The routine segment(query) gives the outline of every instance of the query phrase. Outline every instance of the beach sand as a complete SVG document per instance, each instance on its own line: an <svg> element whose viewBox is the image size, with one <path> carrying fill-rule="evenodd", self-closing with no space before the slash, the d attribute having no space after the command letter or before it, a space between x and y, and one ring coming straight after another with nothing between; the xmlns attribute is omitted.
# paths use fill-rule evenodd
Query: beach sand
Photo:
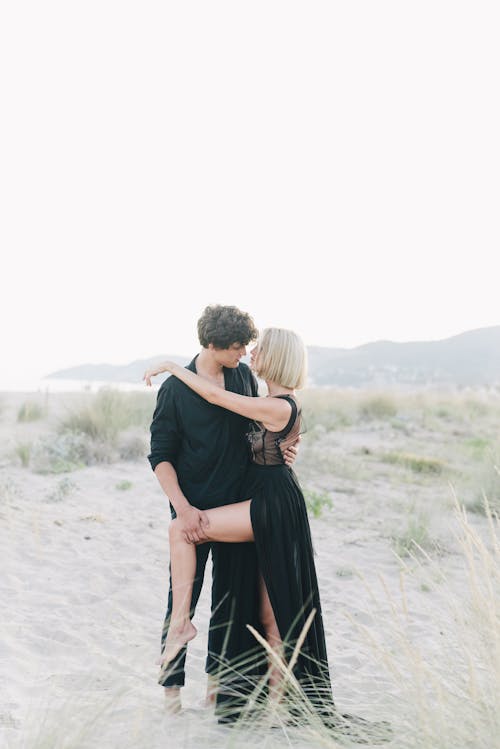
<svg viewBox="0 0 500 749"><path fill-rule="evenodd" d="M2 635L0 646L0 735L9 747L98 747L151 749L238 746L316 746L315 739L297 729L267 730L257 725L234 738L235 729L218 725L210 709L203 707L211 569L207 568L205 585L194 620L200 634L189 646L186 687L182 691L184 711L179 717L165 713L163 689L157 684L159 647L168 591L168 502L146 460L120 461L54 474L42 474L21 465L16 447L51 434L65 408L80 401L72 394L51 395L50 414L32 422L17 422L18 409L30 396L18 393L1 395L0 516ZM427 705L408 707L417 688L410 650L440 671L446 668L455 646L453 606L446 603L467 596L466 568L459 544L449 476L421 476L399 465L372 460L374 455L408 440L408 450L416 447L413 441L384 420L328 432L312 428L304 437L296 471L305 489L330 499L333 505L311 521L335 701L339 709L371 719L388 719L397 737L387 747L417 746L418 720ZM429 558L396 557L393 538L403 534L414 509L425 511L430 537ZM469 524L489 544L488 519L479 513L468 514ZM455 734L445 710L454 710L451 697L442 712L451 743ZM437 454L430 435L420 434L429 456Z"/></svg>

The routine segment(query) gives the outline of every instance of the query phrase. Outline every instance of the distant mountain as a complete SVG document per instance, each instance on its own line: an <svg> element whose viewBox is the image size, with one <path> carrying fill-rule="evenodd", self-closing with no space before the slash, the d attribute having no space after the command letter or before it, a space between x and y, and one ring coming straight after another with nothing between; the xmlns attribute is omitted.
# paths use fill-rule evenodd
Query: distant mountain
<svg viewBox="0 0 500 749"><path fill-rule="evenodd" d="M189 362L192 357L184 357L176 355L166 355L164 354L142 360L137 360L125 365L113 365L105 363L97 364L85 364L76 366L66 369L56 371L46 375L45 378L58 379L73 379L85 381L122 382L140 383L146 369L150 367L155 363L166 360L170 360L183 365ZM156 383L162 382L167 376L166 374L155 378Z"/></svg>
<svg viewBox="0 0 500 749"><path fill-rule="evenodd" d="M374 385L407 384L411 385L436 384L479 385L500 383L500 325L469 331L440 341L399 343L388 341L377 341L349 349L314 347L308 347L310 380L313 385L366 386ZM162 355L148 359L135 361L127 365L87 364L52 373L46 377L85 380L97 380L113 382L140 382L144 371L155 362L170 359L184 365L189 361L189 357ZM157 383L165 379L164 375L157 378Z"/></svg>
<svg viewBox="0 0 500 749"><path fill-rule="evenodd" d="M348 349L329 349L313 347L309 349L311 379L318 385L367 385L447 383L461 385L476 385L500 382L500 325L469 331L440 341L398 343L387 341L379 341Z"/></svg>

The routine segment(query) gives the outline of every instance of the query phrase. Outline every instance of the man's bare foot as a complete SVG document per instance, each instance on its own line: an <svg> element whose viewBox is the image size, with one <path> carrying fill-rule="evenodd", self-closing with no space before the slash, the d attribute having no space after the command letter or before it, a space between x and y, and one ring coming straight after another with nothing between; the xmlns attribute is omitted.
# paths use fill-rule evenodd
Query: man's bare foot
<svg viewBox="0 0 500 749"><path fill-rule="evenodd" d="M181 704L180 687L170 687L164 688L166 709L168 714L177 714L181 712L182 705Z"/></svg>
<svg viewBox="0 0 500 749"><path fill-rule="evenodd" d="M173 660L185 644L193 639L196 635L197 631L193 624L189 620L179 625L170 625L163 652L160 659L160 664L164 669L167 664Z"/></svg>

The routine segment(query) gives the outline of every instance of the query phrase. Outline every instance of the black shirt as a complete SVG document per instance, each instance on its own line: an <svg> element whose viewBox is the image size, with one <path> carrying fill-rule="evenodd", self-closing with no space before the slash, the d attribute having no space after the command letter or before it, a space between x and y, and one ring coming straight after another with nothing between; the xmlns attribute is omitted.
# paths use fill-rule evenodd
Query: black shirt
<svg viewBox="0 0 500 749"><path fill-rule="evenodd" d="M245 435L248 429L248 419L205 400L174 376L170 376L161 384L151 426L151 452L148 456L153 471L161 461L168 461L174 466L181 489L190 503L201 509L205 509L244 499L240 494L240 486L249 464L249 452ZM235 368L223 368L226 390L249 396L257 396L257 382L248 365L241 363ZM196 373L196 357L186 367Z"/></svg>

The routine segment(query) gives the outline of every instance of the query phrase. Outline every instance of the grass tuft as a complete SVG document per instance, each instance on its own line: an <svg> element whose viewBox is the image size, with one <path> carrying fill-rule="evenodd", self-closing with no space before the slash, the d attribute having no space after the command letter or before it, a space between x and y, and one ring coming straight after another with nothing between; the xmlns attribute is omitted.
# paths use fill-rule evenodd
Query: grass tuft
<svg viewBox="0 0 500 749"><path fill-rule="evenodd" d="M29 467L30 462L31 458L32 447L32 443L24 442L19 442L16 446L14 452L19 459L23 467Z"/></svg>
<svg viewBox="0 0 500 749"><path fill-rule="evenodd" d="M359 414L363 420L386 420L391 419L397 415L397 407L393 400L388 396L381 394L370 396L362 400L359 406Z"/></svg>
<svg viewBox="0 0 500 749"><path fill-rule="evenodd" d="M46 497L46 502L59 502L71 494L77 489L77 485L73 482L67 477L63 477L58 483L55 489L49 493Z"/></svg>
<svg viewBox="0 0 500 749"><path fill-rule="evenodd" d="M32 401L25 401L20 407L17 414L17 422L31 422L39 420L45 417L46 413L46 409L41 406L37 403Z"/></svg>
<svg viewBox="0 0 500 749"><path fill-rule="evenodd" d="M145 429L150 423L154 408L154 401L149 393L125 393L109 388L103 388L96 394L91 396L85 404L78 409L72 411L60 423L60 432L66 432L83 433L92 439L115 444L119 433L133 427L139 426Z"/></svg>
<svg viewBox="0 0 500 749"><path fill-rule="evenodd" d="M318 492L306 489L304 493L307 509L316 518L320 517L325 509L332 509L333 505L333 501L329 495L323 492Z"/></svg>
<svg viewBox="0 0 500 749"><path fill-rule="evenodd" d="M397 464L405 467L417 473L428 474L441 474L446 467L444 463L438 459L432 458L406 453L393 452L384 454L382 458L383 462L391 464Z"/></svg>
<svg viewBox="0 0 500 749"><path fill-rule="evenodd" d="M429 530L429 518L425 513L421 512L410 517L406 529L402 534L392 537L392 541L393 547L399 556L408 556L422 549L432 549L435 545L431 538Z"/></svg>

